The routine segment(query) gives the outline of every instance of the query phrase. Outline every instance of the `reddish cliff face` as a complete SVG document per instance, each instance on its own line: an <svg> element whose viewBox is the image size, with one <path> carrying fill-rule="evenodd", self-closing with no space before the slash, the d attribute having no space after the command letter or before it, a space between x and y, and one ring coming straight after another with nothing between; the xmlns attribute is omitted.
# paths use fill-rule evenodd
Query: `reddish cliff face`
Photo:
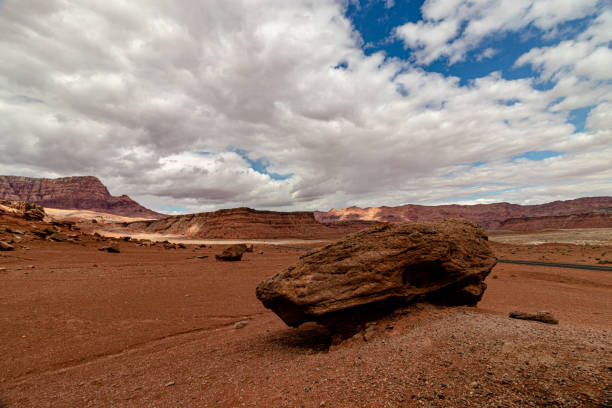
<svg viewBox="0 0 612 408"><path fill-rule="evenodd" d="M500 224L498 230L506 230L524 232L549 229L565 229L588 228L612 228L612 209L604 209L586 213L576 214L562 216L553 216L533 217L513 218L506 220Z"/></svg>
<svg viewBox="0 0 612 408"><path fill-rule="evenodd" d="M25 201L50 208L90 210L131 217L158 218L165 216L150 210L142 206L125 195L119 196L112 196L98 178L90 176L80 177L69 177L53 179L20 177L16 176L0 176L0 199L15 201Z"/></svg>
<svg viewBox="0 0 612 408"><path fill-rule="evenodd" d="M272 239L295 238L311 239L320 238L334 238L369 227L371 223L362 221L354 222L342 222L325 225L317 221L312 212L287 212L259 211L248 208L236 208L212 212L172 216L161 220L136 222L128 224L129 230L170 235L179 235L192 238L227 239L237 238L244 239Z"/></svg>
<svg viewBox="0 0 612 408"><path fill-rule="evenodd" d="M521 205L505 203L470 205L447 205L433 206L407 205L395 207L375 207L367 208L351 207L340 210L333 209L328 212L315 212L315 218L320 222L327 223L345 220L363 220L389 222L403 222L432 220L448 218L464 218L480 224L486 229L492 230L501 228L501 224L506 220L514 218L564 216L585 213L604 208L612 207L612 197L590 197L566 201L559 201L538 205Z"/></svg>

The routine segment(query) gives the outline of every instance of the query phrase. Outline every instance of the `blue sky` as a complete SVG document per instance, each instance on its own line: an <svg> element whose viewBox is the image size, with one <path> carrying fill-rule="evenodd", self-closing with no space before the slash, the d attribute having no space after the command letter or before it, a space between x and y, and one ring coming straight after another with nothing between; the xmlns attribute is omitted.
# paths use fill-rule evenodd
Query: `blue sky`
<svg viewBox="0 0 612 408"><path fill-rule="evenodd" d="M595 9L586 16L567 20L557 27L557 35L548 35L541 29L530 24L518 32L510 32L494 33L485 37L480 43L468 52L464 60L451 64L448 58L440 58L428 64L417 64L428 72L437 72L447 76L459 77L461 85L468 85L470 80L488 75L496 71L500 72L503 79L536 78L539 74L530 66L514 66L520 56L535 48L555 46L562 41L570 39L586 29L598 15ZM407 23L416 23L423 18L421 11L424 1L410 0L389 2L385 0L364 0L350 2L346 9L346 15L360 35L363 41L362 47L365 54L384 52L386 58L396 58L406 61L414 61L413 48L405 45L395 32L396 28ZM567 120L579 131L584 130L586 117L591 107L573 109ZM554 84L546 80L533 85L538 89L550 89ZM482 55L488 48L496 51L490 58Z"/></svg>
<svg viewBox="0 0 612 408"><path fill-rule="evenodd" d="M510 202L529 204L609 194L612 190L612 5L604 0L261 0L257 2L184 0L175 4L119 0L40 3L6 0L0 6L0 174L52 177L76 175L97 175L114 194L128 194L152 209L173 212L201 211L243 206L282 210L325 210L334 207L416 204Z"/></svg>

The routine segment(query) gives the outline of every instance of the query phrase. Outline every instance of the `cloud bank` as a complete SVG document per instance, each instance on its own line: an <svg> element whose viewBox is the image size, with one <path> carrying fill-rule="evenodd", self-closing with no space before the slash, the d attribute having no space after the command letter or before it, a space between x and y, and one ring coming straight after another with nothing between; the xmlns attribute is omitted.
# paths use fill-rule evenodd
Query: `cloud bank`
<svg viewBox="0 0 612 408"><path fill-rule="evenodd" d="M286 2L282 0L203 2L56 0L6 0L0 8L0 173L35 176L98 175L114 194L127 193L154 209L208 210L246 205L258 208L289 209L323 209L353 205L395 205L413 203L508 201L531 203L589 195L609 195L612 190L611 42L612 11L596 1L426 1L422 7L423 20L398 27L394 34L413 50L413 61L387 57L382 53L364 54L361 37L345 14L345 2L331 0ZM507 80L498 71L462 84L459 78L428 71L425 65L442 57L458 62L490 36L532 27L553 36L569 20L592 16L585 28L571 37L546 47L533 48L515 60L515 66L531 69L533 76ZM588 110L584 129L577 129L567 120L576 108ZM539 160L520 158L525 151L557 151L555 156Z"/></svg>

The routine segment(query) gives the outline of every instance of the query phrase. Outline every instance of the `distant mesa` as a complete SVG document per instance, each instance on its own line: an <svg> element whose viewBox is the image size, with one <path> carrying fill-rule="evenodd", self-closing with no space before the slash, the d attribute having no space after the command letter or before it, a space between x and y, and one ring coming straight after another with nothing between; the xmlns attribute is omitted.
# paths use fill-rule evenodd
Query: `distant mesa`
<svg viewBox="0 0 612 408"><path fill-rule="evenodd" d="M178 235L190 238L225 239L281 239L290 238L313 239L338 238L348 233L357 232L373 224L365 221L347 222L338 222L331 224L324 224L317 221L312 212L287 212L263 211L242 207L243 208L226 209L210 212L172 216L160 220L146 221L137 221L125 224L129 232L141 232L166 235Z"/></svg>
<svg viewBox="0 0 612 408"><path fill-rule="evenodd" d="M15 176L0 176L0 200L23 201L36 204L47 208L87 210L129 217L158 219L166 216L148 209L139 204L126 195L112 196L104 185L98 178L91 176L80 176L51 179L47 178L34 178Z"/></svg>
<svg viewBox="0 0 612 408"><path fill-rule="evenodd" d="M432 206L408 205L396 207L374 207L363 209L356 207L326 212L288 212L262 211L244 207L192 214L178 215L157 220L137 221L125 224L124 233L144 233L181 236L196 239L333 239L382 223L430 221L453 218L463 218L476 223L489 230L532 231L546 229L577 228L612 228L612 197L594 197L565 201L560 201L539 205L521 205L504 203L473 205L454 205Z"/></svg>
<svg viewBox="0 0 612 408"><path fill-rule="evenodd" d="M192 214L169 216L149 210L125 195L112 196L99 179L93 176L67 177L54 179L11 176L0 176L0 200L27 202L54 209L89 211L131 218L149 219L125 224L126 232L176 235L198 239L283 239L287 238L314 239L338 238L346 234L356 232L378 223L410 222L429 221L452 218L462 218L477 223L487 230L502 230L524 232L547 229L612 228L612 197L591 197L533 205L522 205L506 203L467 205L449 205L427 206L410 204L393 207L389 206L361 208L355 206L338 210L307 212L284 212L256 210L244 207Z"/></svg>
<svg viewBox="0 0 612 408"><path fill-rule="evenodd" d="M348 220L362 220L384 222L404 222L425 221L449 218L463 218L477 223L487 230L495 230L504 229L520 231L531 231L535 229L556 228L595 228L612 227L612 197L589 197L565 201L558 201L537 205L522 205L506 203L467 205L449 205L427 206L411 204L393 207L371 207L367 208L351 207L339 210L333 209L327 212L314 212L315 217L319 222L326 223Z"/></svg>
<svg viewBox="0 0 612 408"><path fill-rule="evenodd" d="M506 220L501 223L498 229L501 230L523 232L527 232L550 229L570 229L593 228L612 228L612 208L600 209L582 213L566 215L531 217L511 218Z"/></svg>

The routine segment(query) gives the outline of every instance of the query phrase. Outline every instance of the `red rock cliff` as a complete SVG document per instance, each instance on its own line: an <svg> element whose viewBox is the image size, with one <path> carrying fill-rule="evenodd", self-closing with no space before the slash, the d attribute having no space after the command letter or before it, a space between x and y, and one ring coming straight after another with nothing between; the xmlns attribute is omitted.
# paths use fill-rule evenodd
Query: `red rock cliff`
<svg viewBox="0 0 612 408"><path fill-rule="evenodd" d="M562 216L551 216L533 217L513 218L506 220L500 224L498 229L505 230L525 232L549 229L565 229L588 228L612 228L612 209L602 209L586 213L574 214Z"/></svg>
<svg viewBox="0 0 612 408"><path fill-rule="evenodd" d="M489 230L498 229L504 221L513 218L564 216L585 213L604 208L612 207L612 197L590 197L564 201L559 201L538 205L522 205L503 203L468 205L444 205L434 206L408 205L393 207L375 207L367 208L351 207L340 210L333 209L328 212L315 212L315 216L318 221L326 223L344 220L366 220L388 222L424 221L448 218L464 218L477 223Z"/></svg>
<svg viewBox="0 0 612 408"><path fill-rule="evenodd" d="M74 177L67 177L54 179L21 177L17 176L0 176L0 199L15 201L25 201L50 208L90 210L131 217L156 218L165 217L163 215L148 209L142 206L125 195L119 196L112 196L107 189L98 178L92 176Z"/></svg>

